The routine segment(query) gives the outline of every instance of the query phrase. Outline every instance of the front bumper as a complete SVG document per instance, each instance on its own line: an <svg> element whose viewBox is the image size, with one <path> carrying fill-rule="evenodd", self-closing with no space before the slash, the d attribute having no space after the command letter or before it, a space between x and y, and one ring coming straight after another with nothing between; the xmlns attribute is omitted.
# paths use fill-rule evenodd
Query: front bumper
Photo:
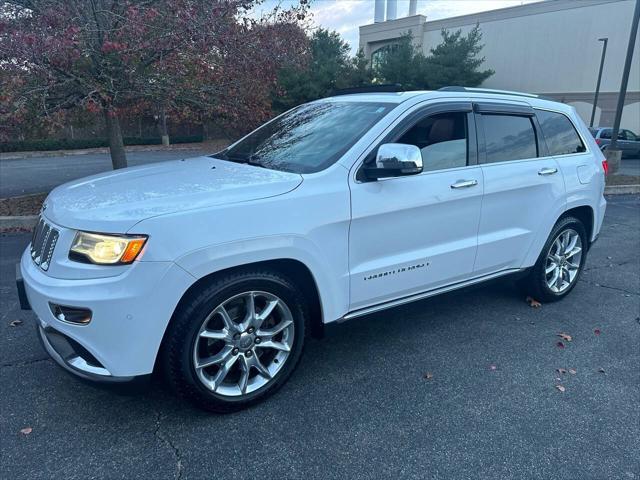
<svg viewBox="0 0 640 480"><path fill-rule="evenodd" d="M152 373L159 348L168 323L179 300L195 279L172 262L136 262L122 274L112 277L75 280L52 278L33 263L28 250L22 255L17 282L19 286L21 275L26 299L38 318L38 334L45 349L54 360L68 371L84 379L108 382L128 381L135 377ZM87 325L74 324L60 320L53 315L50 303L88 308L94 313L91 320Z"/></svg>

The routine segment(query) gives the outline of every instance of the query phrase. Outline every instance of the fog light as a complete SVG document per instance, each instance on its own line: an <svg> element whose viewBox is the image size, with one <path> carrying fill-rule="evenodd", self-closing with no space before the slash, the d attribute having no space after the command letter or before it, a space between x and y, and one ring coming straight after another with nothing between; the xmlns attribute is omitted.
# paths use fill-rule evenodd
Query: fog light
<svg viewBox="0 0 640 480"><path fill-rule="evenodd" d="M75 324L86 325L91 321L92 315L91 310L85 308L64 306L50 303L50 308L52 313L57 319L61 321Z"/></svg>

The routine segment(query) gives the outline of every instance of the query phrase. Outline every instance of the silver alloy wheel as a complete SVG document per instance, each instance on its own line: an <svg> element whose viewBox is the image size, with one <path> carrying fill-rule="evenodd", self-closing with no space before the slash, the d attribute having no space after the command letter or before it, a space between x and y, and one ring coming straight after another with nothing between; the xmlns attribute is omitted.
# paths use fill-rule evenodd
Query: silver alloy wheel
<svg viewBox="0 0 640 480"><path fill-rule="evenodd" d="M294 324L291 312L283 300L273 294L261 291L249 291L231 297L215 308L206 318L200 328L193 349L193 364L199 380L209 389L219 395L236 397L254 392L265 385L281 370L289 356L294 341Z"/></svg>
<svg viewBox="0 0 640 480"><path fill-rule="evenodd" d="M579 234L574 229L568 229L562 231L556 238L550 247L545 266L545 279L550 290L555 293L562 293L572 285L576 278L580 268L582 257L582 242Z"/></svg>

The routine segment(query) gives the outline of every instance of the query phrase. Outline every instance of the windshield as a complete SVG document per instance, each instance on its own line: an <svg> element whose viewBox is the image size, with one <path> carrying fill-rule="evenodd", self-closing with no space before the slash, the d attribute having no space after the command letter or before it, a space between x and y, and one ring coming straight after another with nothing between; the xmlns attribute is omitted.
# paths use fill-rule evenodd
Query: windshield
<svg viewBox="0 0 640 480"><path fill-rule="evenodd" d="M217 158L256 165L272 169L296 173L312 173L320 171L335 163L362 135L393 108L395 104L364 102L319 102L299 106L259 128L236 144L214 156Z"/></svg>

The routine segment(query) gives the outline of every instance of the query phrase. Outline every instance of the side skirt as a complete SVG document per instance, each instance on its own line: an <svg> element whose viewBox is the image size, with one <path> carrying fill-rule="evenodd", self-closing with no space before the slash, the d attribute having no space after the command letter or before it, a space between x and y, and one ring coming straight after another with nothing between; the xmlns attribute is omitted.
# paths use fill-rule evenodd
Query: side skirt
<svg viewBox="0 0 640 480"><path fill-rule="evenodd" d="M358 309L348 313L342 318L338 320L339 323L391 308L438 295L497 278L526 270L527 269L508 269L468 280L456 283L435 289L388 301L371 306Z"/></svg>

